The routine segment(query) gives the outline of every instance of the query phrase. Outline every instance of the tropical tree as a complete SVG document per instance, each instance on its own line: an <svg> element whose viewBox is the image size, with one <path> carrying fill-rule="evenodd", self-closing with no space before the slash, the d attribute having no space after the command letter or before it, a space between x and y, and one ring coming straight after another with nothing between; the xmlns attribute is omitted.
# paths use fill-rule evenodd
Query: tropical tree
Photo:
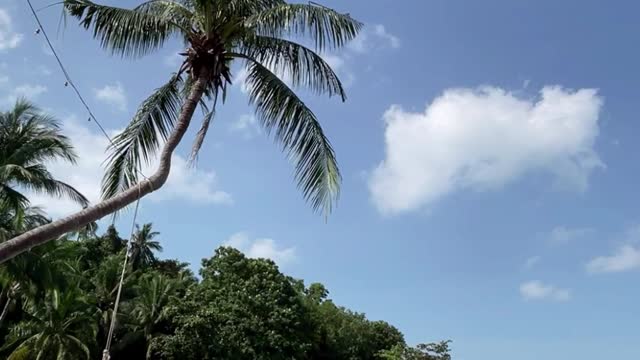
<svg viewBox="0 0 640 360"><path fill-rule="evenodd" d="M177 299L178 291L179 281L157 273L150 273L141 277L136 287L136 296L128 305L129 320L131 331L129 334L129 339L142 338L145 350L145 358L149 359L153 358L149 345L154 337L158 336L162 336L162 331L165 330L170 322L169 312L170 304Z"/></svg>
<svg viewBox="0 0 640 360"><path fill-rule="evenodd" d="M31 296L35 293L43 291L61 280L61 275L56 268L56 264L68 255L58 251L62 248L54 242L22 254L6 262L0 269L0 324L0 328L2 328L11 307L15 305L18 298ZM6 236L13 236L39 225L49 222L49 220L40 209L33 207L23 209L11 209L0 214L0 239Z"/></svg>
<svg viewBox="0 0 640 360"><path fill-rule="evenodd" d="M273 359L302 359L311 345L311 323L301 299L297 294L290 278L281 273L273 261L262 259L249 259L234 248L220 247L212 258L203 259L201 272L202 282L171 310L169 316L174 322L176 329L170 336L155 338L151 346L151 351L155 359L250 359L254 360Z"/></svg>
<svg viewBox="0 0 640 360"><path fill-rule="evenodd" d="M448 340L449 341L443 341L436 343L420 344L415 347L410 347L404 344L398 344L388 349L383 350L378 353L378 358L382 360L451 360L450 348L449 345L452 341Z"/></svg>
<svg viewBox="0 0 640 360"><path fill-rule="evenodd" d="M84 299L78 289L70 288L62 292L55 290L48 291L44 302L31 301L26 304L24 310L28 318L12 327L7 344L1 349L9 353L8 360L15 359L31 359L56 360L90 358L91 350L96 332L95 313L90 305Z"/></svg>
<svg viewBox="0 0 640 360"><path fill-rule="evenodd" d="M141 229L137 223L136 226L136 231L131 241L130 249L131 263L133 269L137 269L141 267L145 267L150 265L156 261L154 254L154 251L162 251L163 249L159 242L153 239L160 233L152 230L152 223L146 223Z"/></svg>
<svg viewBox="0 0 640 360"><path fill-rule="evenodd" d="M50 116L43 113L35 106L26 100L21 99L16 101L12 110L5 112L0 112L0 212L20 212L29 206L29 200L20 190L29 190L58 197L67 197L84 206L88 206L88 200L79 192L71 186L53 177L44 164L50 161L60 160L75 163L77 157L68 138L61 134L58 122Z"/></svg>
<svg viewBox="0 0 640 360"><path fill-rule="evenodd" d="M50 222L50 220L40 208L35 206L31 206L24 208L6 208L0 209L0 243L36 227Z"/></svg>
<svg viewBox="0 0 640 360"><path fill-rule="evenodd" d="M327 48L339 48L358 34L361 24L349 16L325 7L312 4L289 4L282 0L151 0L131 10L97 4L87 0L64 0L64 8L97 38L103 47L113 54L131 58L139 58L161 48L168 39L179 38L185 43L184 61L168 81L143 102L128 127L114 139L102 188L104 200L73 215L30 231L0 245L0 263L26 250L114 212L163 186L169 176L172 154L188 129L197 106L201 106L206 113L194 142L191 159L196 159L220 100L224 101L227 88L231 83L233 64L240 61L247 71L246 84L249 90L249 99L267 133L272 134L295 164L295 177L304 197L314 209L329 214L337 198L341 179L334 152L317 118L292 88L303 87L319 94L337 95L345 100L345 92L336 74L319 54ZM159 165L156 172L140 181L138 168L159 152ZM309 36L315 45L315 51L290 39ZM291 87L279 77L284 74L291 79Z"/></svg>

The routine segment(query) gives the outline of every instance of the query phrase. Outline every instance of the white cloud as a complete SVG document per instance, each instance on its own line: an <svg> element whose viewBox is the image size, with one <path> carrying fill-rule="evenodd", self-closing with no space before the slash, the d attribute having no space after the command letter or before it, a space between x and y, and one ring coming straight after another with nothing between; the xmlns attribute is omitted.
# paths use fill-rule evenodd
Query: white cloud
<svg viewBox="0 0 640 360"><path fill-rule="evenodd" d="M63 122L63 133L70 138L79 157L76 165L58 162L46 165L55 177L72 185L87 197L94 203L100 200L101 179L104 173L103 163L107 156L106 149L108 145L108 141L102 134L92 131L88 126L74 118L70 118ZM232 195L218 189L216 177L214 171L198 170L188 167L185 159L179 155L174 155L172 162L172 168L166 184L160 189L144 198L152 202L169 201L181 201L198 204L232 204ZM48 213L54 216L64 216L80 209L78 205L68 200L52 198L35 194L30 196L33 204L43 206ZM156 162L142 170L144 174L149 175L156 169ZM107 131L113 135L117 131Z"/></svg>
<svg viewBox="0 0 640 360"><path fill-rule="evenodd" d="M527 269L531 269L536 265L538 264L541 259L541 257L539 256L532 256L525 261L524 268Z"/></svg>
<svg viewBox="0 0 640 360"><path fill-rule="evenodd" d="M571 300L571 293L569 289L558 288L551 285L544 284L540 281L534 281L536 280L522 283L519 289L522 297L527 301L540 300L546 300L560 302L565 302Z"/></svg>
<svg viewBox="0 0 640 360"><path fill-rule="evenodd" d="M186 200L192 203L203 204L232 204L233 202L231 195L223 191L217 190L217 177L214 171L206 171L194 169L188 165L188 162L180 156L175 155L172 159L172 165L170 175L164 187L159 191L149 196L150 200L158 202L159 201L177 199ZM147 166L143 173L150 174L155 171L156 163L151 166Z"/></svg>
<svg viewBox="0 0 640 360"><path fill-rule="evenodd" d="M229 131L239 133L246 139L250 139L257 135L259 135L261 132L260 126L255 116L250 114L243 114L230 124Z"/></svg>
<svg viewBox="0 0 640 360"><path fill-rule="evenodd" d="M375 24L370 26L366 26L358 35L358 36L347 45L347 48L356 53L365 53L373 50L390 47L393 48L398 48L402 45L400 39L396 36L388 32L384 26L380 24Z"/></svg>
<svg viewBox="0 0 640 360"><path fill-rule="evenodd" d="M16 87L11 90L7 95L0 99L0 103L2 103L5 105L10 105L14 103L19 98L24 98L30 101L32 101L42 94L46 92L47 88L41 85L24 84Z"/></svg>
<svg viewBox="0 0 640 360"><path fill-rule="evenodd" d="M119 111L127 111L127 100L126 96L125 91L121 83L118 82L112 85L106 85L103 87L98 89L94 89L95 98L98 100L115 107Z"/></svg>
<svg viewBox="0 0 640 360"><path fill-rule="evenodd" d="M563 226L558 226L553 228L550 234L550 242L557 244L565 244L577 239L587 236L593 233L593 229L585 227L579 228L570 228Z"/></svg>
<svg viewBox="0 0 640 360"><path fill-rule="evenodd" d="M623 272L633 270L640 268L640 249L629 244L627 244L618 248L613 255L597 257L588 262L586 268L589 273L606 273Z"/></svg>
<svg viewBox="0 0 640 360"><path fill-rule="evenodd" d="M495 87L483 87L476 89L449 89L427 106L424 112L409 112L395 104L384 113L385 124L386 158L375 168L369 180L369 185L375 205L382 213L397 213L416 209L432 203L449 193L464 189L485 190L496 189L513 182L530 173L547 173L553 175L558 185L581 191L586 190L589 176L595 168L604 167L593 147L599 131L598 122L602 100L594 89L566 90L557 86L548 86L541 89L539 99L522 99L508 91Z"/></svg>
<svg viewBox="0 0 640 360"><path fill-rule="evenodd" d="M43 65L41 65L37 67L37 69L42 75L49 76L52 74L52 71L47 67Z"/></svg>
<svg viewBox="0 0 640 360"><path fill-rule="evenodd" d="M345 87L349 87L354 83L355 79L355 75L351 69L344 57L333 54L325 53L320 55L338 76Z"/></svg>
<svg viewBox="0 0 640 360"><path fill-rule="evenodd" d="M229 239L224 242L224 245L233 247L243 252L247 257L254 258L265 258L270 259L281 265L289 263L296 259L296 252L294 247L284 248L278 248L274 239L262 238L251 240L246 232L239 232L232 235Z"/></svg>
<svg viewBox="0 0 640 360"><path fill-rule="evenodd" d="M12 19L7 10L0 8L0 51L16 48L21 42L23 38L23 34L18 33L13 31L13 24Z"/></svg>
<svg viewBox="0 0 640 360"><path fill-rule="evenodd" d="M396 36L392 34L388 33L384 26L380 24L374 26L374 33L379 37L386 40L392 48L399 48L400 46L400 39Z"/></svg>
<svg viewBox="0 0 640 360"><path fill-rule="evenodd" d="M246 67L242 67L237 73L232 80L233 85L235 86L239 86L240 91L245 94L248 94L249 90L246 81L248 74Z"/></svg>

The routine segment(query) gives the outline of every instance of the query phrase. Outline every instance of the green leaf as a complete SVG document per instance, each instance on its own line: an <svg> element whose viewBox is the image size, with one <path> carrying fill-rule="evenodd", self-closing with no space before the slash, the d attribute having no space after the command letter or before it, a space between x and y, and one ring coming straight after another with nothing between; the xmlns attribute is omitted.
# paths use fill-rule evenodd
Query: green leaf
<svg viewBox="0 0 640 360"><path fill-rule="evenodd" d="M143 161L148 164L159 147L161 142L166 140L172 130L182 103L179 87L180 88L181 79L175 75L168 83L159 88L148 98L142 103L134 117L125 130L114 138L113 143L109 149L110 153L106 172L102 182L102 195L105 199L129 188L138 182L139 171Z"/></svg>
<svg viewBox="0 0 640 360"><path fill-rule="evenodd" d="M268 133L274 132L275 139L280 142L290 158L295 164L295 175L296 179L305 199L309 201L315 211L322 210L325 216L329 214L338 198L341 179L334 151L323 131L315 115L289 87L266 67L257 62L249 62L248 67L247 84L249 88L249 94L250 102L256 106L256 112Z"/></svg>
<svg viewBox="0 0 640 360"><path fill-rule="evenodd" d="M265 36L255 36L245 38L240 53L256 60L272 70L277 74L284 74L290 76L294 86L304 86L319 94L338 95L345 101L346 97L343 87L338 77L328 63L320 56L311 50L299 44L288 40Z"/></svg>
<svg viewBox="0 0 640 360"><path fill-rule="evenodd" d="M85 29L92 28L94 37L100 41L102 46L113 53L125 57L140 57L160 48L168 38L177 33L181 29L178 25L172 22L172 13L159 13L145 9L133 10L95 4L88 0L65 0L64 5L69 14L77 18Z"/></svg>
<svg viewBox="0 0 640 360"><path fill-rule="evenodd" d="M257 34L281 38L286 36L309 35L314 40L316 48L321 51L327 47L337 48L343 46L349 41L355 38L362 27L361 23L352 18L347 14L341 14L330 8L309 4L283 4L266 10L249 18L245 21L249 27L255 27Z"/></svg>

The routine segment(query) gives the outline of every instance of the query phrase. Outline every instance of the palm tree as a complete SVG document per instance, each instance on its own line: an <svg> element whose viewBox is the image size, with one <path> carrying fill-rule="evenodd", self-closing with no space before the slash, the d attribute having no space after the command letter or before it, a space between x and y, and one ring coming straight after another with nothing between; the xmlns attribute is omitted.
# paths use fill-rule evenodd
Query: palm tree
<svg viewBox="0 0 640 360"><path fill-rule="evenodd" d="M0 267L0 324L1 329L11 307L15 305L17 298L32 295L34 291L42 291L53 283L55 279L60 280L52 266L51 257L57 248L56 243L49 243L44 246L22 254L12 259ZM0 213L0 242L40 225L45 224L50 221L38 207L27 207L29 208L7 209Z"/></svg>
<svg viewBox="0 0 640 360"><path fill-rule="evenodd" d="M31 301L25 305L24 311L28 315L27 320L21 322L12 327L9 336L9 340L2 350L11 351L8 360L21 358L38 359L90 359L90 349L96 336L95 313L94 309L87 303L79 290L71 288L62 293L57 290L49 291L44 301L40 302Z"/></svg>
<svg viewBox="0 0 640 360"><path fill-rule="evenodd" d="M20 300L25 301L41 298L50 289L63 287L69 282L64 271L66 264L78 253L61 241L54 241L17 256L4 264L0 269L0 286L2 290L0 294L0 327L1 329L11 307L15 306Z"/></svg>
<svg viewBox="0 0 640 360"><path fill-rule="evenodd" d="M168 305L176 298L178 285L178 281L159 274L150 274L141 278L136 290L137 295L131 307L131 312L134 332L142 335L148 345L157 333L158 329L162 323L168 320ZM147 358L150 358L150 353L147 351Z"/></svg>
<svg viewBox="0 0 640 360"><path fill-rule="evenodd" d="M329 213L338 197L341 178L334 152L315 115L294 90L278 76L286 73L294 88L305 87L318 94L337 95L344 101L345 92L337 76L324 59L318 54L328 48L339 48L356 36L362 25L350 16L316 4L289 4L281 0L150 0L131 10L100 5L87 0L64 0L65 9L96 37L106 50L124 57L137 58L159 50L168 39L179 38L185 43L184 61L168 81L143 102L127 128L115 138L103 183L103 201L66 218L35 229L0 245L0 263L19 253L114 212L163 186L169 176L172 155L188 128L196 108L200 105L206 113L194 141L190 159L195 159L207 133L219 100L224 101L227 88L232 79L231 69L236 62L240 62L247 70L246 84L249 90L249 99L267 133L272 134L295 164L295 177L304 197L314 209ZM137 168L160 151L158 170L140 182ZM315 51L291 40L306 35L315 43Z"/></svg>
<svg viewBox="0 0 640 360"><path fill-rule="evenodd" d="M15 209L11 208L0 208L0 242L3 242L26 231L50 222L50 220L41 208L34 206L30 206L25 208L19 208Z"/></svg>
<svg viewBox="0 0 640 360"><path fill-rule="evenodd" d="M28 207L29 202L25 195L21 193L19 189L25 189L58 197L67 197L84 206L88 206L88 200L79 192L71 186L53 177L44 164L49 161L62 160L74 163L77 157L68 138L61 134L58 122L53 118L40 112L37 107L25 100L17 100L12 110L5 112L0 112L0 212L15 211Z"/></svg>
<svg viewBox="0 0 640 360"><path fill-rule="evenodd" d="M160 233L152 230L152 223L147 223L141 228L136 223L136 232L131 240L130 258L131 264L133 269L149 266L156 261L153 251L161 252L163 249L159 242L153 239Z"/></svg>

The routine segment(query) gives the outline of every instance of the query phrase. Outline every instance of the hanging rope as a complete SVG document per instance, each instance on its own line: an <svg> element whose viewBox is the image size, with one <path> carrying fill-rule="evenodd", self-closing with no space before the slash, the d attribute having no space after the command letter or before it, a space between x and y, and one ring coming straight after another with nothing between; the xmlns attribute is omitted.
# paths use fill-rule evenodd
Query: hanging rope
<svg viewBox="0 0 640 360"><path fill-rule="evenodd" d="M26 0L38 27L36 34L42 33L48 46L57 62L57 63L65 78L65 87L70 86L86 110L89 116L89 121L93 121L111 145L115 144L102 125L95 116L79 90L71 78L62 61L50 40L37 14L37 12L55 5L62 4L62 2L58 2L39 9L35 10L30 0ZM132 223L130 235L124 259L116 297L113 310L106 344L103 353L103 360L110 360L110 350L114 332L117 322L117 315L125 276L129 258L131 255L132 244L135 232L135 228L141 197L141 187L144 183L137 184L138 188L138 198L136 202ZM149 179L138 169L134 170L143 177L149 184L153 192L153 185ZM112 225L115 223L115 216L113 216Z"/></svg>
<svg viewBox="0 0 640 360"><path fill-rule="evenodd" d="M103 353L102 360L110 360L110 349L115 328L117 321L117 316L121 295L125 275L129 258L131 254L132 244L134 240L136 219L138 212L140 200L140 186L143 184L139 184L138 187L139 198L136 202L130 235L124 260L116 297L113 310L106 344Z"/></svg>

